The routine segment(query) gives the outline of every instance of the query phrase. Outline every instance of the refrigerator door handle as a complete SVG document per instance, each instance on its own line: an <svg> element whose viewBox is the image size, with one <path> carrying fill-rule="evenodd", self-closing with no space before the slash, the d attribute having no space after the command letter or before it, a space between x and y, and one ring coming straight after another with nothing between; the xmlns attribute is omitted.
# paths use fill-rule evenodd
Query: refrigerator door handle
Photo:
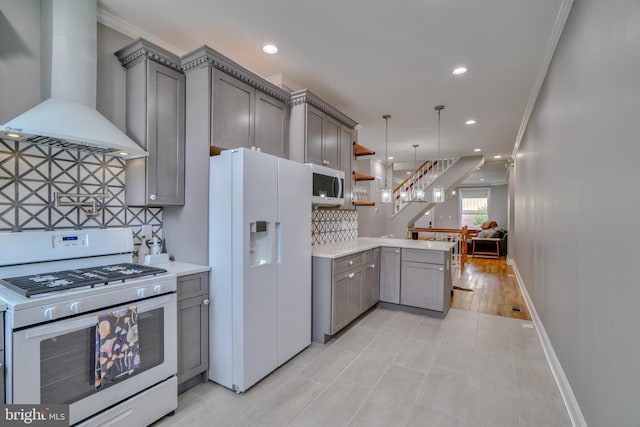
<svg viewBox="0 0 640 427"><path fill-rule="evenodd" d="M276 231L276 263L280 265L282 261L281 256L282 253L281 248L281 225L280 221L275 223Z"/></svg>

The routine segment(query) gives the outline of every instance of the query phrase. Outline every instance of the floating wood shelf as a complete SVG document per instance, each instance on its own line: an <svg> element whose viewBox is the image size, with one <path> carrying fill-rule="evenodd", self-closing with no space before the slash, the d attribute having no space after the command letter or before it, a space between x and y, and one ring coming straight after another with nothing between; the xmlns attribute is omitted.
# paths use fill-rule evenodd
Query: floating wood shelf
<svg viewBox="0 0 640 427"><path fill-rule="evenodd" d="M354 156L359 157L357 156L374 155L376 151L373 151L355 142L353 142L353 152Z"/></svg>
<svg viewBox="0 0 640 427"><path fill-rule="evenodd" d="M375 204L375 202L371 201L367 201L361 200L363 201L355 201L354 200L353 205L358 206L374 206Z"/></svg>
<svg viewBox="0 0 640 427"><path fill-rule="evenodd" d="M375 179L375 177L373 176L362 173L355 171L353 171L353 173L355 181L370 181Z"/></svg>

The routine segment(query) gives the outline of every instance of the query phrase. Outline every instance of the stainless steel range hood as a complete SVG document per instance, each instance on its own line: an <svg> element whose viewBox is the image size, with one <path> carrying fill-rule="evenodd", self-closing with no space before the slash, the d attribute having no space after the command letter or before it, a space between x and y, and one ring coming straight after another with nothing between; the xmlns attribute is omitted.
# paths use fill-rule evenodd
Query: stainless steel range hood
<svg viewBox="0 0 640 427"><path fill-rule="evenodd" d="M0 127L0 139L63 147L69 149L77 149L126 158L132 158L148 156L147 152L96 110L97 41L96 0L42 0L41 4L42 14L41 36L42 44L41 67L44 98L49 98Z"/></svg>

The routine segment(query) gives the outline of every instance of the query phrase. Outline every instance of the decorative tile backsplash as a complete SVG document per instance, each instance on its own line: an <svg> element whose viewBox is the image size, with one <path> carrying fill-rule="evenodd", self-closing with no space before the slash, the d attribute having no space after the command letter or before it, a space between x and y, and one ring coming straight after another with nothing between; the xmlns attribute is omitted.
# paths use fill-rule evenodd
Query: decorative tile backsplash
<svg viewBox="0 0 640 427"><path fill-rule="evenodd" d="M358 218L356 210L324 209L313 209L312 214L312 244L330 243L347 240L358 238Z"/></svg>
<svg viewBox="0 0 640 427"><path fill-rule="evenodd" d="M0 231L14 231L125 227L131 227L134 234L134 243L139 244L142 224L151 224L153 233L162 238L162 208L126 207L125 202L125 161L119 158L106 156L75 150L65 150L60 148L5 141L0 140ZM109 194L104 200L98 199L98 205L101 209L96 218L87 218L84 207L62 206L55 206L55 192L88 194L103 193Z"/></svg>

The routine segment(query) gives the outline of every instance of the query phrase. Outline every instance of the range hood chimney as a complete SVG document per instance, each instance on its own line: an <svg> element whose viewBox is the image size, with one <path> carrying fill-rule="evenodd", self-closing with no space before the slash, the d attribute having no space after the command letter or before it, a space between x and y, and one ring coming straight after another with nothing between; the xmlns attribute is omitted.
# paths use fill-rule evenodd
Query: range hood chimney
<svg viewBox="0 0 640 427"><path fill-rule="evenodd" d="M148 156L147 152L96 110L97 48L97 0L41 0L42 23L41 27L43 88L44 98L49 98L0 127L0 139L55 146L67 149L78 149L127 159Z"/></svg>

